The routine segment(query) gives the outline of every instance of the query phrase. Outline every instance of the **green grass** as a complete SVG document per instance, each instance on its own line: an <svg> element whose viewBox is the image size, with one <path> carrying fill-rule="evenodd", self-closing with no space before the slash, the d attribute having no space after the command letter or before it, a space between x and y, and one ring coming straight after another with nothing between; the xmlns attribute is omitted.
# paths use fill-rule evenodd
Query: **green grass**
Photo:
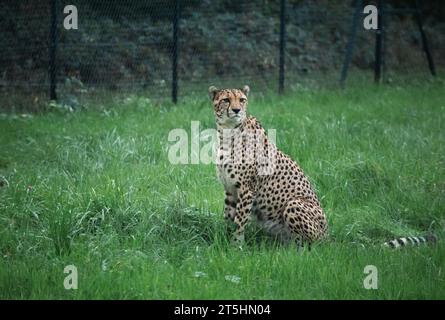
<svg viewBox="0 0 445 320"><path fill-rule="evenodd" d="M168 160L168 133L174 128L184 128L190 135L190 121L200 121L201 130L214 127L212 110L203 87L201 96L189 97L176 106L133 96L118 101L113 99L77 112L53 112L26 116L11 114L0 116L0 296L5 299L128 299L296 299L445 299L445 253L443 249L445 222L445 89L442 80L421 84L371 86L359 83L345 90L299 90L280 97L273 94L261 94L253 89L249 110L262 121L263 127L276 129L278 147L297 160L315 186L329 219L330 239L308 251L297 252L294 247L276 243L253 224L248 227L244 249L240 251L229 244L227 227L222 217L223 189L217 179L214 165L171 165ZM429 234L436 233L440 239L437 246L393 251L381 248L381 242L395 236ZM76 265L79 275L78 290L65 290L63 285L65 265ZM366 290L363 286L365 265L378 267L378 290ZM238 283L225 280L227 274L239 277Z"/></svg>

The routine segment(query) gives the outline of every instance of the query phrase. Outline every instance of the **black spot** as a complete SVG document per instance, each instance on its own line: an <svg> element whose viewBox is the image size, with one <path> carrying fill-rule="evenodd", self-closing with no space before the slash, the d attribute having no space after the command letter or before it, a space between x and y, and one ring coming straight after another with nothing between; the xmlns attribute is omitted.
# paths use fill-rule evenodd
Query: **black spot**
<svg viewBox="0 0 445 320"><path fill-rule="evenodd" d="M225 199L225 204L234 208L236 208L236 203L232 202L227 199Z"/></svg>

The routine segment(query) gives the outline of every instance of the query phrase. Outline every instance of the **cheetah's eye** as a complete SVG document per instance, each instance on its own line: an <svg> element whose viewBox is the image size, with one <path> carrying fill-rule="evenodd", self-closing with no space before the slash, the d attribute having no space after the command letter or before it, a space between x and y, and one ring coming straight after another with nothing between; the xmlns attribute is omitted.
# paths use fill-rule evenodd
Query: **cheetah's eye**
<svg viewBox="0 0 445 320"><path fill-rule="evenodd" d="M230 99L229 98L226 98L222 99L222 102L225 103L229 103L230 101Z"/></svg>
<svg viewBox="0 0 445 320"><path fill-rule="evenodd" d="M240 98L240 102L243 103L245 103L247 100L244 98Z"/></svg>

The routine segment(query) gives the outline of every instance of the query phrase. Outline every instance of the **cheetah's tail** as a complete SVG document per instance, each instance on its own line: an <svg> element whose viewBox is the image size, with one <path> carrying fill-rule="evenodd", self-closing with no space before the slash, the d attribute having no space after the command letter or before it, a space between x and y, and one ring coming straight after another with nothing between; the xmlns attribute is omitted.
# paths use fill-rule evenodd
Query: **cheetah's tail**
<svg viewBox="0 0 445 320"><path fill-rule="evenodd" d="M383 245L387 247L396 249L400 247L409 246L416 246L422 244L435 244L437 241L437 237L434 235L428 235L424 236L402 237L385 242Z"/></svg>

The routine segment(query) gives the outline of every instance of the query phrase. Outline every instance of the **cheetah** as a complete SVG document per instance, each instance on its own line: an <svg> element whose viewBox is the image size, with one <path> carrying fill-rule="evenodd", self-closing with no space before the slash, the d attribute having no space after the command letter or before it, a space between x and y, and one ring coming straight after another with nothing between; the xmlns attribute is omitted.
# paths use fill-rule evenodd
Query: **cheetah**
<svg viewBox="0 0 445 320"><path fill-rule="evenodd" d="M232 221L237 225L234 237L235 242L240 244L244 243L244 232L246 224L254 216L266 231L283 239L292 239L301 245L310 244L324 238L327 233L327 220L318 198L308 179L298 164L276 147L268 137L260 123L256 118L247 114L249 88L246 84L242 89L218 89L213 86L209 87L209 95L213 103L215 117L217 129L217 147L216 158L217 174L224 187L225 192L224 209L224 218Z"/></svg>
<svg viewBox="0 0 445 320"><path fill-rule="evenodd" d="M257 118L247 115L249 87L247 85L240 89L218 89L214 86L210 86L208 92L213 103L217 132L217 174L224 187L225 192L224 209L224 218L233 221L236 225L234 239L238 244L243 244L245 226L252 216L256 217L258 222L270 233L287 240L294 239L300 246L308 243L309 247L312 243L326 238L328 229L327 220L318 198L308 179L298 164L287 155L280 151L269 139ZM383 243L384 247L395 249L410 245L433 244L437 243L437 236L429 234L424 236L400 237Z"/></svg>

